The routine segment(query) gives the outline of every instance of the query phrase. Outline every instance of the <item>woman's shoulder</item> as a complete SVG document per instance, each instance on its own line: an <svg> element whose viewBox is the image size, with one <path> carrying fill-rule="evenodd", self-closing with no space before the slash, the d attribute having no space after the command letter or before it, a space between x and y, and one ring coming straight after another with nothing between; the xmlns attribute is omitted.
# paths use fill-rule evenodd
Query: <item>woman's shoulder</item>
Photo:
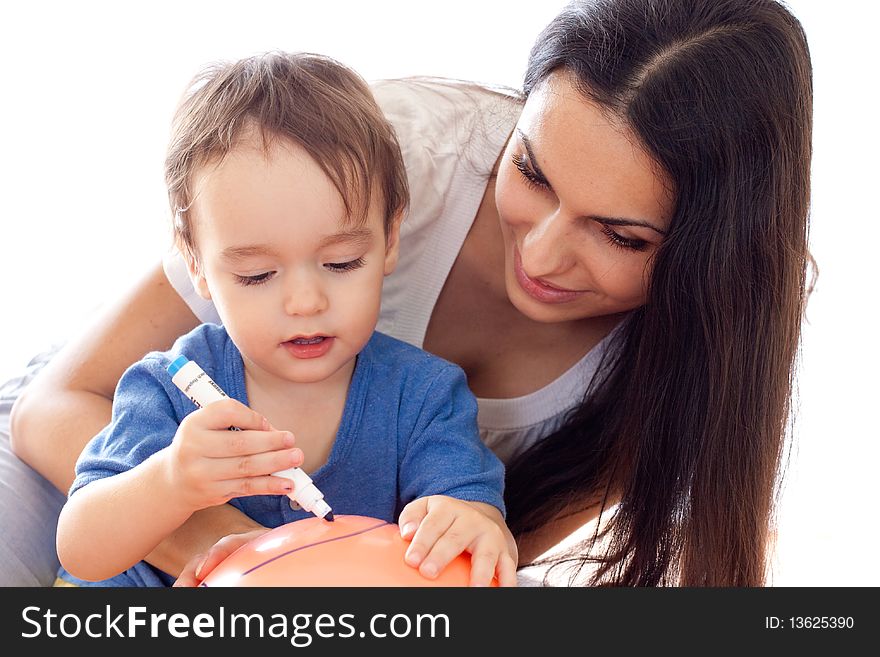
<svg viewBox="0 0 880 657"><path fill-rule="evenodd" d="M411 77L407 78L387 79L376 80L369 84L378 103L386 112L443 115L451 109L466 113L476 110L498 106L522 106L522 97L520 92L512 88L449 78L429 77Z"/></svg>
<svg viewBox="0 0 880 657"><path fill-rule="evenodd" d="M380 378L385 385L396 386L402 390L411 391L415 389L430 389L434 383L447 386L457 386L462 382L466 389L466 378L463 370L457 365L413 345L376 330L361 355L369 359L374 376Z"/></svg>
<svg viewBox="0 0 880 657"><path fill-rule="evenodd" d="M418 149L427 150L436 155L448 154L461 157L473 141L477 142L499 131L508 135L521 111L522 102L519 93L511 89L445 78L404 78L372 82L371 86L378 104L394 127L405 158Z"/></svg>
<svg viewBox="0 0 880 657"><path fill-rule="evenodd" d="M457 365L425 350L376 329L371 337L363 352L373 361L381 367L398 367L403 369L416 371L421 375L429 378L436 375L439 371L449 369L460 369Z"/></svg>

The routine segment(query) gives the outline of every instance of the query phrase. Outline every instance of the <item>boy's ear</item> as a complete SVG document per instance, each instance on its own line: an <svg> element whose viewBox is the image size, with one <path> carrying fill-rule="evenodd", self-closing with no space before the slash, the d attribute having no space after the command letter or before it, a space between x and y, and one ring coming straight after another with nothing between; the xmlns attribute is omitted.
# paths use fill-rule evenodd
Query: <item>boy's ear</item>
<svg viewBox="0 0 880 657"><path fill-rule="evenodd" d="M202 269L197 261L197 258L192 254L184 254L184 258L186 262L188 273L195 290L204 300L211 300L211 295L210 290Z"/></svg>
<svg viewBox="0 0 880 657"><path fill-rule="evenodd" d="M401 211L395 216L390 225L386 237L386 251L384 263L384 275L388 275L392 273L396 267L399 255L399 246L400 228L403 218L404 213Z"/></svg>

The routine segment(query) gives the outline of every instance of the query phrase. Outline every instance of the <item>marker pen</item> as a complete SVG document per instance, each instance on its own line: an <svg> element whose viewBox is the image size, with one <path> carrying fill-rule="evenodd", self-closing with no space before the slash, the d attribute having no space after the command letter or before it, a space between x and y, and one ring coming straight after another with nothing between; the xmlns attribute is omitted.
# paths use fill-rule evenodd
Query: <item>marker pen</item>
<svg viewBox="0 0 880 657"><path fill-rule="evenodd" d="M197 406L201 408L211 403L229 397L226 393L206 374L198 364L181 355L176 358L167 368L174 384ZM273 473L274 475L294 480L294 490L287 495L308 512L332 522L334 518L331 508L324 500L324 495L314 484L308 475L301 468L296 467ZM233 426L232 430L240 430Z"/></svg>

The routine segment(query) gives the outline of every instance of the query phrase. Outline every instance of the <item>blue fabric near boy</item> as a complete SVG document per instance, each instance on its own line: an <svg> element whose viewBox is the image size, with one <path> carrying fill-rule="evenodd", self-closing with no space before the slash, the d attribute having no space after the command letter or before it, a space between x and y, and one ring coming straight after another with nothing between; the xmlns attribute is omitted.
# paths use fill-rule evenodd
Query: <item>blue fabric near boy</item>
<svg viewBox="0 0 880 657"><path fill-rule="evenodd" d="M376 331L358 356L337 435L327 462L310 476L337 514L358 514L394 522L405 505L416 498L438 494L494 505L503 512L503 465L481 441L478 433L476 403L460 367ZM76 475L70 494L92 481L124 472L170 444L182 419L197 408L172 382L165 368L179 354L197 362L229 396L248 404L241 354L221 326L206 323L179 339L170 352L152 353L126 370L116 390L111 424L89 443L77 462ZM286 496L254 496L233 499L231 503L262 525L273 527L310 516L306 511L292 509ZM169 586L174 578L142 561L119 576L96 583L79 580L62 569L61 579L81 585L118 586Z"/></svg>

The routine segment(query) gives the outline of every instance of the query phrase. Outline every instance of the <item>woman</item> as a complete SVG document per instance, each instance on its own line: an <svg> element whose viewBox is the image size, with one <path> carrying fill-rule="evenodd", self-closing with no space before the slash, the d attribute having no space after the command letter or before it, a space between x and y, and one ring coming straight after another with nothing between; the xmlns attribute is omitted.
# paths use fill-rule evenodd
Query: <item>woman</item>
<svg viewBox="0 0 880 657"><path fill-rule="evenodd" d="M521 101L472 86L403 80L374 88L401 141L413 196L401 241L401 264L385 289L380 329L462 365L478 398L483 439L507 462L508 521L525 565L602 512L603 530L570 556L590 568L590 582L625 585L760 585L764 580L767 544L804 302L812 99L809 53L801 26L782 6L770 0L608 0L570 5L543 31L532 51ZM72 479L74 461L83 444L107 422L113 389L124 368L149 349L167 349L175 337L216 314L191 300L177 262L155 270L88 333L67 345L18 401L13 417L14 449L63 491ZM216 507L195 516L147 559L169 572L184 572L187 579L202 553L223 536L261 531L230 507Z"/></svg>

